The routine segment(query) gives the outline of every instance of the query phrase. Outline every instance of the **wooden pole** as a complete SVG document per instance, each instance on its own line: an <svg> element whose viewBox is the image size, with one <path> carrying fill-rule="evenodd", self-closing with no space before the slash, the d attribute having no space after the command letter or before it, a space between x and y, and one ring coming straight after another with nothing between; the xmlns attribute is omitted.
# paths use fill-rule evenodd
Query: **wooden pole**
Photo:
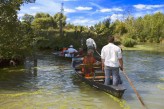
<svg viewBox="0 0 164 109"><path fill-rule="evenodd" d="M148 109L143 101L141 97L134 86L133 83L129 78L126 73L124 69L122 70L124 71L122 71L129 83L133 89L136 94L138 99L142 105L145 109Z"/></svg>

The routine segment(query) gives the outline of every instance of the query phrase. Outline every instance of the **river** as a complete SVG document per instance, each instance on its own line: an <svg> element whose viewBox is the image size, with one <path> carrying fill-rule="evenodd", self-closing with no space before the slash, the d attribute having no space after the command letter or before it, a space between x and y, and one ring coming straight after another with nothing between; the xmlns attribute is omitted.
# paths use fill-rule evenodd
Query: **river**
<svg viewBox="0 0 164 109"><path fill-rule="evenodd" d="M71 68L70 61L60 59L49 53L41 53L37 55L38 59L35 63L28 58L24 66L16 67L11 67L0 69L0 109L142 109L142 106L133 90L128 82L122 73L121 74L122 79L124 84L127 89L124 94L122 99L118 99L104 92L91 87L88 85L80 81L78 77L74 74L74 70ZM163 109L164 107L164 71L164 53L153 52L137 51L123 51L124 59L124 65L126 72L128 76L132 81L138 92L142 98L148 109Z"/></svg>

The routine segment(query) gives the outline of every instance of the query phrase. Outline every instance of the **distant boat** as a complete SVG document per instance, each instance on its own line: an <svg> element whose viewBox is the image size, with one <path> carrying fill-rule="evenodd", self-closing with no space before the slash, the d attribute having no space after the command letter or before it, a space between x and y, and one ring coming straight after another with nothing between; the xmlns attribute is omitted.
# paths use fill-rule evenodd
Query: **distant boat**
<svg viewBox="0 0 164 109"><path fill-rule="evenodd" d="M52 53L57 57L59 58L68 60L73 61L79 61L77 60L82 61L83 60L83 56L73 57L65 57L65 55L60 51Z"/></svg>

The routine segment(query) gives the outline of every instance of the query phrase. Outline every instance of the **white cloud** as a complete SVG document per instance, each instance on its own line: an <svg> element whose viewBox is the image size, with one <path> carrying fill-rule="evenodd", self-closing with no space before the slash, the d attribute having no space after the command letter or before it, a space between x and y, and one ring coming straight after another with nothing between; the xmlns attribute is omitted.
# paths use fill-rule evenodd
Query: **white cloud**
<svg viewBox="0 0 164 109"><path fill-rule="evenodd" d="M134 8L135 6L135 8L140 10L149 9L160 8L164 7L164 5L149 5L139 4L137 5L133 5Z"/></svg>
<svg viewBox="0 0 164 109"><path fill-rule="evenodd" d="M19 13L17 14L26 14L26 13L31 15L35 15L35 14L40 12L49 13L51 15L53 15L59 12L60 12L61 4L62 3L56 2L53 0L47 0L49 1L45 0L36 0L36 2L34 3L25 4L21 6L21 10L17 12Z"/></svg>
<svg viewBox="0 0 164 109"><path fill-rule="evenodd" d="M64 12L69 13L73 13L77 11L73 9L70 9L66 8L65 10L64 8Z"/></svg>
<svg viewBox="0 0 164 109"><path fill-rule="evenodd" d="M84 7L78 6L80 7L76 7L75 9L80 10L92 10L92 7Z"/></svg>
<svg viewBox="0 0 164 109"><path fill-rule="evenodd" d="M106 8L102 9L100 9L100 12L104 13L105 12L111 12L113 10Z"/></svg>
<svg viewBox="0 0 164 109"><path fill-rule="evenodd" d="M144 9L146 6L142 4L137 4L139 5L134 5L132 6L138 9Z"/></svg>
<svg viewBox="0 0 164 109"><path fill-rule="evenodd" d="M130 15L134 16L136 18L142 16L143 16L146 14L153 14L157 12L161 12L164 13L164 4L156 5L147 5L143 4L131 5L134 7L128 6L130 5L121 7L121 5L114 5L114 4L108 7L104 7L106 6L101 4L97 4L100 2L96 2L97 0L36 0L36 2L34 3L25 4L21 6L21 10L17 12L20 19L25 13L32 15L36 15L34 14L41 12L48 13L53 16L55 14L59 12L60 12L62 1L64 4L64 14L68 17L67 20L67 21L76 25L81 25L90 26L95 24L98 23L98 22L110 17L112 21L115 21L117 19L121 20L128 16L130 10ZM89 4L87 6L83 4ZM129 11L125 11L127 10L125 9L129 10ZM70 1L71 1L73 2L69 2ZM79 17L82 16L84 17Z"/></svg>
<svg viewBox="0 0 164 109"><path fill-rule="evenodd" d="M105 8L98 10L103 13L108 12L110 12L115 11L113 12L123 11L123 9L121 8Z"/></svg>
<svg viewBox="0 0 164 109"><path fill-rule="evenodd" d="M31 10L35 10L40 9L40 7L30 7Z"/></svg>
<svg viewBox="0 0 164 109"><path fill-rule="evenodd" d="M96 18L95 20L90 18L78 17L77 18L69 19L69 21L73 21L71 23L75 25L80 25L87 26L91 26L99 22L98 21Z"/></svg>
<svg viewBox="0 0 164 109"><path fill-rule="evenodd" d="M112 8L113 11L123 11L123 9L121 8Z"/></svg>

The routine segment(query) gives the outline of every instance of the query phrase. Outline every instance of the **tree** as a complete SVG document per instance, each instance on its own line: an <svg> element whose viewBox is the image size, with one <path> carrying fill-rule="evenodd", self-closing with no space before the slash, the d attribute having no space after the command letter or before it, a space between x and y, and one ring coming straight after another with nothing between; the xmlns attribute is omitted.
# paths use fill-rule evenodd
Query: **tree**
<svg viewBox="0 0 164 109"><path fill-rule="evenodd" d="M31 24L33 22L34 18L34 16L27 14L25 14L22 18L23 21Z"/></svg>
<svg viewBox="0 0 164 109"><path fill-rule="evenodd" d="M111 20L112 19L108 18L106 19L101 23L104 24L106 28L110 28L110 22Z"/></svg>
<svg viewBox="0 0 164 109"><path fill-rule="evenodd" d="M45 13L37 13L33 22L32 23L33 28L38 29L43 29L54 28L54 23L53 19L49 14Z"/></svg>
<svg viewBox="0 0 164 109"><path fill-rule="evenodd" d="M22 45L25 39L22 38L21 24L17 17L17 11L20 10L20 6L24 3L34 2L36 0L2 0L0 6L0 21L1 25L0 32L0 58L7 59L11 59L13 57L21 57L25 55L24 52L24 51L26 48L27 47L23 46Z"/></svg>
<svg viewBox="0 0 164 109"><path fill-rule="evenodd" d="M53 19L58 29L60 26L60 19L62 23L62 27L64 27L66 24L66 16L61 13L58 13L54 15Z"/></svg>

